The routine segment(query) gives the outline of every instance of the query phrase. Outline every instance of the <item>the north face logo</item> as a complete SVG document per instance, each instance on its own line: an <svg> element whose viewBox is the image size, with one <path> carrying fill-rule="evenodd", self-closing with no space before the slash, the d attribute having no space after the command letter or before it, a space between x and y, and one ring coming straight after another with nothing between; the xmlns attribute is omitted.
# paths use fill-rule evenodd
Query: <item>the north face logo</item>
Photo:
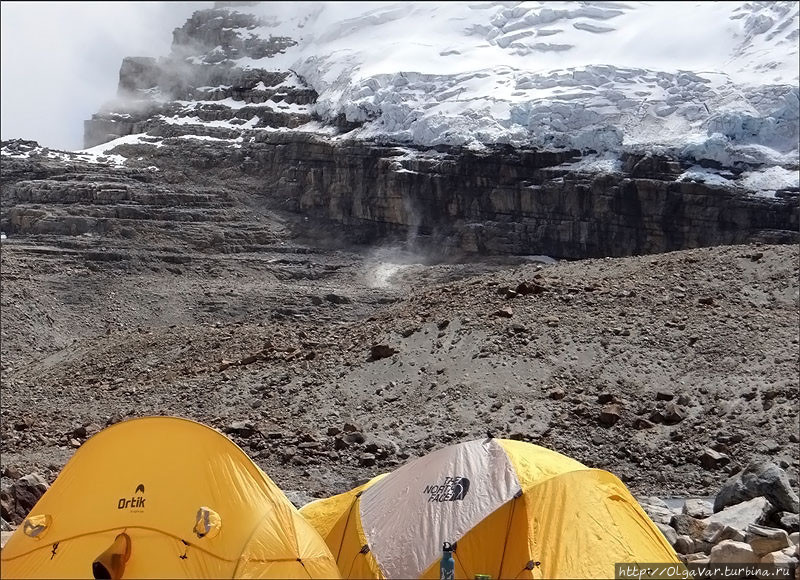
<svg viewBox="0 0 800 580"><path fill-rule="evenodd" d="M463 500L467 494L471 483L467 477L445 477L444 482L439 485L428 485L424 488L423 493L428 494L428 502L439 502Z"/></svg>

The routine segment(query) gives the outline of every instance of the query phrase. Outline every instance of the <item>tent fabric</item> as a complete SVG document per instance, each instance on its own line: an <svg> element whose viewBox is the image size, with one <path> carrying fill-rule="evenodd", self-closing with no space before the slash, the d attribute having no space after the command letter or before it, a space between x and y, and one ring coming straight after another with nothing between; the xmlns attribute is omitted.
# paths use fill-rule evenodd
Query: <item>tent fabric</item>
<svg viewBox="0 0 800 580"><path fill-rule="evenodd" d="M350 492L310 503L299 511L321 533L336 559L344 578L438 578L442 542L457 543L454 555L456 578L472 579L477 573L496 578L614 578L614 563L681 563L672 548L619 479L609 472L589 468L575 460L539 446L512 440L484 439L454 445L415 460L393 472Z"/></svg>
<svg viewBox="0 0 800 580"><path fill-rule="evenodd" d="M227 437L208 427L182 418L150 417L120 422L100 432L80 447L33 509L29 517L49 516L48 529L37 538L24 535L22 526L10 537L0 556L0 574L5 578L92 578L92 562L124 531L131 539L131 555L124 569L124 578L156 577L163 578L279 578L339 577L334 558L316 531L301 516L277 486ZM214 533L198 534L195 530L201 510L207 510Z"/></svg>

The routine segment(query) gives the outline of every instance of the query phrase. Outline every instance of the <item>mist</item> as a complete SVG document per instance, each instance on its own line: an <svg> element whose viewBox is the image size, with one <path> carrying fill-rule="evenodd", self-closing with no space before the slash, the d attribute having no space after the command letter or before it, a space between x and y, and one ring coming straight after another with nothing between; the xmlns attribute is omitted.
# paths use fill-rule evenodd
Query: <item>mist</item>
<svg viewBox="0 0 800 580"><path fill-rule="evenodd" d="M0 6L0 41L2 48L2 62L0 68L1 105L0 134L3 140L20 138L38 141L41 145L56 149L77 150L83 148L83 122L99 109L102 104L116 97L119 68L125 56L166 56L170 49L173 29L181 26L194 11L212 7L214 2L3 2Z"/></svg>

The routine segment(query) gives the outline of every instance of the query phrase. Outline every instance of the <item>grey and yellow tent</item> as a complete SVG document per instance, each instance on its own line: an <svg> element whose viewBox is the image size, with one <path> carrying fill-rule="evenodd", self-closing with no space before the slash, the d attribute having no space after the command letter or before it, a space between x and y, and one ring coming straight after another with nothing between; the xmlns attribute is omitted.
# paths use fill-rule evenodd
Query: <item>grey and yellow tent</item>
<svg viewBox="0 0 800 580"><path fill-rule="evenodd" d="M300 511L327 541L344 578L438 578L442 543L455 544L455 578L471 579L482 573L494 578L615 578L615 563L680 563L676 553L619 479L606 471L591 469L559 453L524 442L488 438L451 446L412 461L388 475L379 476L352 491L305 505Z"/></svg>
<svg viewBox="0 0 800 580"><path fill-rule="evenodd" d="M5 578L336 578L339 574L332 555L315 529L304 520L282 492L233 442L211 428L185 419L154 417L123 421L100 432L80 447L16 532L9 539L0 556L0 575Z"/></svg>

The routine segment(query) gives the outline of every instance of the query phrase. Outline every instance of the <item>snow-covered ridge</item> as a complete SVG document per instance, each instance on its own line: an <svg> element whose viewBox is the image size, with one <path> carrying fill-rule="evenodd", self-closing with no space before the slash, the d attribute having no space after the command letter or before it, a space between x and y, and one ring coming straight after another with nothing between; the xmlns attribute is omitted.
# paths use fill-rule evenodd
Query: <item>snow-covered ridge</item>
<svg viewBox="0 0 800 580"><path fill-rule="evenodd" d="M116 167L124 166L126 159L123 155L107 153L118 145L139 143L141 135L135 135L121 138L112 143L102 145L97 147L76 152L63 151L40 146L37 142L18 139L4 142L0 148L0 156L11 159L54 160L68 162L85 162Z"/></svg>
<svg viewBox="0 0 800 580"><path fill-rule="evenodd" d="M171 104L154 118L160 123L231 130L270 131L313 124L354 138L427 146L452 145L478 149L494 144L560 149L564 148L615 155L625 152L657 152L698 163L753 169L766 165L797 171L800 130L800 95L798 89L798 4L794 2L595 2L350 2L255 3L246 7L223 2L217 9L197 13L177 32L166 73L180 79L186 66L208 81L141 88L140 97Z"/></svg>
<svg viewBox="0 0 800 580"><path fill-rule="evenodd" d="M298 43L261 60L245 57L230 61L243 68L292 69L320 95L311 110L324 121L343 117L362 126L354 136L429 145L444 144L478 147L491 143L612 151L658 146L690 156L707 157L707 148L722 163L744 158L756 163L784 163L796 160L798 136L798 3L792 2L628 2L267 3L228 9L253 15L260 24L230 30L244 39L290 37Z"/></svg>

